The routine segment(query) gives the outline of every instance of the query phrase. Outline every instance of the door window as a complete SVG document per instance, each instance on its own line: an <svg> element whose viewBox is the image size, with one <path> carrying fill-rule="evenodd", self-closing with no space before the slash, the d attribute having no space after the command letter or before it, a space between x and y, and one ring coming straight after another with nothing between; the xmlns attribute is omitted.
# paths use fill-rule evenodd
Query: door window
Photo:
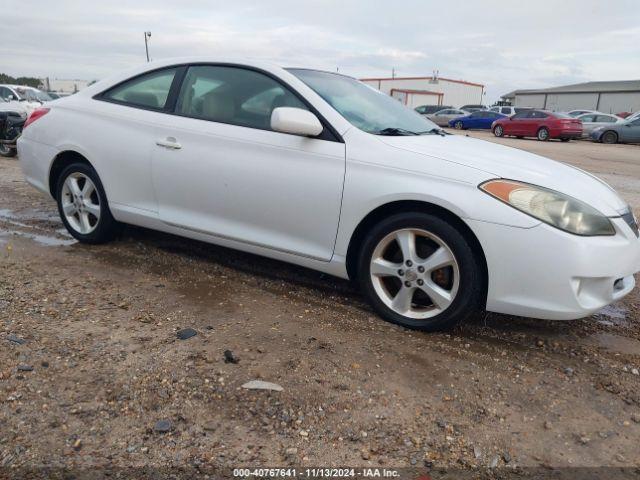
<svg viewBox="0 0 640 480"><path fill-rule="evenodd" d="M511 117L511 118L516 119L523 119L528 117L529 111L527 110L521 110Z"/></svg>
<svg viewBox="0 0 640 480"><path fill-rule="evenodd" d="M271 115L274 109L280 107L292 107L308 110L305 104L295 95L280 83L266 75L252 70L234 67L212 66L195 66L189 68L182 84L176 107L176 113L189 117L254 128L270 130Z"/></svg>
<svg viewBox="0 0 640 480"><path fill-rule="evenodd" d="M583 122L595 122L596 120L596 115L587 115L580 117L580 119ZM600 121L602 120L598 120L596 121Z"/></svg>
<svg viewBox="0 0 640 480"><path fill-rule="evenodd" d="M511 113L511 108L509 107L504 107L501 109L501 113L506 114L507 114L507 115Z"/></svg>
<svg viewBox="0 0 640 480"><path fill-rule="evenodd" d="M113 101L131 106L161 110L165 108L170 89L177 70L176 68L172 68L163 70L152 72L136 77L121 84L104 93L103 98Z"/></svg>
<svg viewBox="0 0 640 480"><path fill-rule="evenodd" d="M596 120L591 120L596 122L605 123L614 123L618 120L616 118L608 115L597 115Z"/></svg>
<svg viewBox="0 0 640 480"><path fill-rule="evenodd" d="M0 87L0 98L7 100L7 101L14 96L12 92L8 88L4 87Z"/></svg>

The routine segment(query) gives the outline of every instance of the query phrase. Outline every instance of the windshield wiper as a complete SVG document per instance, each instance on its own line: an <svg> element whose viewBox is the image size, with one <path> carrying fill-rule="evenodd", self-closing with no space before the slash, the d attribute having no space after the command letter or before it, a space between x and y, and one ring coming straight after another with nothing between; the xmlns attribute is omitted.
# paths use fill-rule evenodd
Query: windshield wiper
<svg viewBox="0 0 640 480"><path fill-rule="evenodd" d="M419 135L419 133L408 130L402 128L392 127L388 127L374 133L375 135L392 136L412 136Z"/></svg>
<svg viewBox="0 0 640 480"><path fill-rule="evenodd" d="M430 134L436 134L444 137L445 136L449 133L445 131L441 128L433 128L427 131L419 132L419 135Z"/></svg>

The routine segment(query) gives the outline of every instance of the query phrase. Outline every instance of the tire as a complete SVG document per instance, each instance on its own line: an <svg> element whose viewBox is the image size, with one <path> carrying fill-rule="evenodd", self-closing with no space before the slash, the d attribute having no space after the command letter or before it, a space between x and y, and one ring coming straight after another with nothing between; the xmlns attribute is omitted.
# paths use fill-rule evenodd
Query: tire
<svg viewBox="0 0 640 480"><path fill-rule="evenodd" d="M549 140L549 130L545 127L543 127L538 130L536 135L538 140L541 141L545 141Z"/></svg>
<svg viewBox="0 0 640 480"><path fill-rule="evenodd" d="M606 131L601 137L601 139L602 143L609 144L614 144L618 142L618 136L616 132L612 131Z"/></svg>
<svg viewBox="0 0 640 480"><path fill-rule="evenodd" d="M119 225L113 217L108 206L107 198L98 175L92 167L84 163L74 163L65 168L59 177L56 189L56 199L60 216L66 228L72 236L82 243L97 244L108 242L114 238L118 230ZM71 187L75 184L75 188Z"/></svg>
<svg viewBox="0 0 640 480"><path fill-rule="evenodd" d="M456 121L454 124L454 128L460 130L464 129L463 123L460 121Z"/></svg>
<svg viewBox="0 0 640 480"><path fill-rule="evenodd" d="M11 158L16 156L17 154L17 149L15 148L10 147L4 144L0 144L0 157Z"/></svg>
<svg viewBox="0 0 640 480"><path fill-rule="evenodd" d="M499 125L494 128L493 132L496 137L503 137L504 135L504 131L502 126Z"/></svg>
<svg viewBox="0 0 640 480"><path fill-rule="evenodd" d="M359 254L358 269L358 280L361 290L378 314L385 320L407 328L428 331L447 330L483 310L484 284L481 264L464 235L448 222L435 215L417 212L394 214L374 226L368 234ZM409 264L400 247L399 238L406 245L410 244L413 237L416 253ZM429 262L438 268L429 269ZM432 292L434 300L425 292ZM395 304L402 306L394 309ZM447 265L441 268L437 265Z"/></svg>

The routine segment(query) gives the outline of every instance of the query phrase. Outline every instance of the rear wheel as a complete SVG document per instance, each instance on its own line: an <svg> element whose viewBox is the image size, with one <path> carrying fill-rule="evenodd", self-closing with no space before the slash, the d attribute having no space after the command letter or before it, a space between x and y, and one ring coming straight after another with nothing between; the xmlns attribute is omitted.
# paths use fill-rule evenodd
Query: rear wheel
<svg viewBox="0 0 640 480"><path fill-rule="evenodd" d="M3 157L9 158L11 157L15 157L17 154L17 149L15 148L9 147L8 145L0 143L0 156Z"/></svg>
<svg viewBox="0 0 640 480"><path fill-rule="evenodd" d="M464 127L463 123L461 121L457 121L454 123L454 127L459 130L462 130Z"/></svg>
<svg viewBox="0 0 640 480"><path fill-rule="evenodd" d="M549 130L545 127L543 127L539 129L537 133L537 139L541 141L547 141L549 138Z"/></svg>
<svg viewBox="0 0 640 480"><path fill-rule="evenodd" d="M107 242L115 236L118 226L109 209L106 196L99 177L92 167L83 163L75 163L65 168L59 177L56 192L56 197L61 218L65 226L71 235L81 242L95 244Z"/></svg>
<svg viewBox="0 0 640 480"><path fill-rule="evenodd" d="M618 142L618 136L616 132L612 131L607 131L602 135L601 140L603 143L610 144L614 144Z"/></svg>
<svg viewBox="0 0 640 480"><path fill-rule="evenodd" d="M503 137L504 133L503 127L499 125L494 128L493 132L496 137Z"/></svg>
<svg viewBox="0 0 640 480"><path fill-rule="evenodd" d="M437 216L418 212L393 215L375 226L369 234L360 253L358 276L360 285L365 295L381 317L388 321L408 328L432 331L447 329L465 320L482 309L483 285L480 264L466 238L455 228Z"/></svg>

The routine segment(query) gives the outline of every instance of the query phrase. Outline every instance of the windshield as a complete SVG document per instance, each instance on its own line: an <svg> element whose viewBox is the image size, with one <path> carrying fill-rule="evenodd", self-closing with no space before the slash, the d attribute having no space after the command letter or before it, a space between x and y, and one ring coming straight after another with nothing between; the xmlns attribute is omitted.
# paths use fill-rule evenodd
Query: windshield
<svg viewBox="0 0 640 480"><path fill-rule="evenodd" d="M49 95L42 91L34 89L25 89L22 93L25 98L30 101L36 101L45 102L53 100Z"/></svg>
<svg viewBox="0 0 640 480"><path fill-rule="evenodd" d="M374 134L385 134L400 135L424 133L441 128L413 110L406 107L397 100L365 84L350 77L321 71L298 69L287 70L295 75L312 89L353 125L366 132Z"/></svg>

